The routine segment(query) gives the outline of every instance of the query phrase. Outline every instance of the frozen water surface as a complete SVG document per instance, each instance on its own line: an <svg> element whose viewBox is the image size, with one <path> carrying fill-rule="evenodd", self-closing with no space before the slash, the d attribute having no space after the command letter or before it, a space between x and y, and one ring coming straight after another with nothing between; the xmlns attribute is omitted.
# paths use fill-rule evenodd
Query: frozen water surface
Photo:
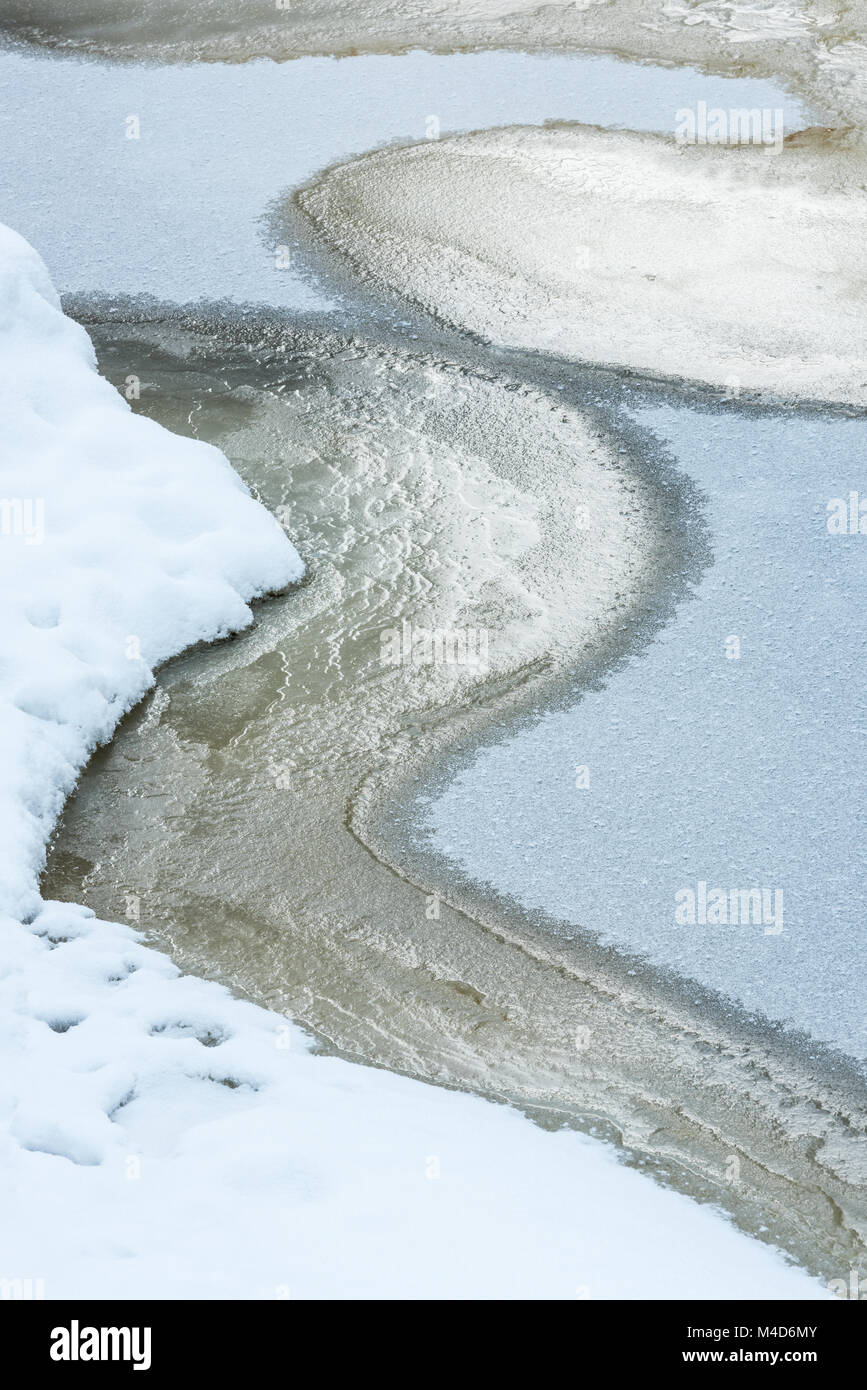
<svg viewBox="0 0 867 1390"><path fill-rule="evenodd" d="M867 425L859 420L701 413L692 409L656 407L638 412L639 421L670 442L682 467L705 492L714 559L696 593L649 648L566 711L548 713L536 726L481 752L424 814L435 845L473 877L560 921L563 932L577 925L736 998L746 1007L792 1023L860 1058L867 1057L863 994L867 949L862 849L867 703L864 690L866 535L828 533L828 502L848 499L862 477ZM766 899L746 924L732 921L730 890L765 890ZM725 920L699 921L699 882L727 893ZM690 924L688 889L695 895L695 924Z"/></svg>
<svg viewBox="0 0 867 1390"><path fill-rule="evenodd" d="M502 52L437 56L423 52L347 59L311 58L280 64L265 60L236 65L139 66L102 64L84 59L8 52L0 54L0 81L5 95L0 117L0 217L29 239L45 257L60 292L144 293L179 303L205 298L304 309L324 308L329 301L290 265L279 269L277 247L262 218L277 199L328 165L388 142L424 140L438 120L441 133L500 125L568 120L673 133L677 109L704 100L710 105L784 108L787 131L812 123L803 106L770 81L713 77L694 70L633 65L606 57L532 55Z"/></svg>

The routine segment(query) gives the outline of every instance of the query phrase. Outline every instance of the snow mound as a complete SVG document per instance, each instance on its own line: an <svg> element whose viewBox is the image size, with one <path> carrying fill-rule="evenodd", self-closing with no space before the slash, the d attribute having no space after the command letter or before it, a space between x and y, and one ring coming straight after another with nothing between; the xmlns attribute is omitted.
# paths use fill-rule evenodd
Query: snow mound
<svg viewBox="0 0 867 1390"><path fill-rule="evenodd" d="M251 623L250 599L300 579L304 566L277 522L254 500L219 450L178 436L140 415L98 373L87 333L63 314L43 262L21 237L0 227L0 582L4 596L0 628L0 756L4 770L0 794L0 910L20 918L38 907L37 879L47 836L87 757L152 684L154 667L194 643L220 638Z"/></svg>

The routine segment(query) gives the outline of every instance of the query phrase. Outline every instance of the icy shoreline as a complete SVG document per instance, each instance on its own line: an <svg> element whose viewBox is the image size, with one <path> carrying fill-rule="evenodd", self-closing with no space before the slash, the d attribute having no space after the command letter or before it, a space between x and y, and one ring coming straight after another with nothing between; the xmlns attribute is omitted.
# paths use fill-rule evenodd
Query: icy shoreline
<svg viewBox="0 0 867 1390"><path fill-rule="evenodd" d="M2 952L2 1206L0 1262L4 1279L42 1281L46 1297L647 1297L823 1297L828 1293L769 1249L741 1236L719 1216L617 1164L611 1149L570 1132L549 1136L507 1109L341 1061L311 1057L304 1036L282 1018L232 998L219 986L185 976L127 926L100 921L80 906L38 902L35 885L44 837L85 756L150 683L152 665L194 641L212 639L250 621L247 599L300 577L300 561L272 518L248 496L218 451L176 437L134 415L94 370L86 334L61 314L44 268L20 237L3 232L0 288L4 431L15 451L4 467L4 487L44 499L44 536L12 530L0 541L0 556L15 600L9 609L2 725L7 757Z"/></svg>

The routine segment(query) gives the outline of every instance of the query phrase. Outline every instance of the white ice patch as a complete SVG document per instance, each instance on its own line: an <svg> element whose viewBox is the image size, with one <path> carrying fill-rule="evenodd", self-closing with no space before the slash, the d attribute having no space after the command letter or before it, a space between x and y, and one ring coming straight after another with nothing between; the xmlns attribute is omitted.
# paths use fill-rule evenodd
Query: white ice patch
<svg viewBox="0 0 867 1390"><path fill-rule="evenodd" d="M867 231L863 154L816 152L808 139L797 145L727 147L714 141L684 146L650 135L573 127L499 129L378 152L338 167L301 195L301 205L324 236L363 271L442 317L491 341L730 388L854 403L867 401L867 337L861 250ZM744 131L744 112L722 112L726 136Z"/></svg>
<svg viewBox="0 0 867 1390"><path fill-rule="evenodd" d="M816 17L785 5L738 5L729 0L705 0L698 4L667 3L661 8L664 15L679 19L687 26L707 26L721 31L730 43L751 42L798 38L810 34L813 28L826 26L834 22L834 15Z"/></svg>

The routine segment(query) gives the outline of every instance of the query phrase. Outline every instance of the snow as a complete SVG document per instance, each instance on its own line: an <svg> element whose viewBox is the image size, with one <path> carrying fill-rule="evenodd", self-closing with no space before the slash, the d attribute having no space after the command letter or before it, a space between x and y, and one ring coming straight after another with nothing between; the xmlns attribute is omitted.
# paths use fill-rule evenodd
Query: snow
<svg viewBox="0 0 867 1390"><path fill-rule="evenodd" d="M137 415L96 373L86 333L62 315L43 264L21 238L0 232L0 367L4 494L44 503L44 531L24 508L0 539L0 563L5 591L0 727L4 765L0 891L0 1279L41 1281L46 1297L683 1297L812 1298L828 1292L769 1248L736 1232L721 1216L619 1164L612 1149L572 1132L546 1133L507 1108L310 1052L310 1042L286 1020L232 997L218 984L184 976L128 926L100 921L85 907L39 901L37 885L43 842L87 755L152 683L154 665L193 642L212 640L250 622L249 599L300 578L302 563L274 520L252 499L217 450L172 435Z"/></svg>
<svg viewBox="0 0 867 1390"><path fill-rule="evenodd" d="M0 415L3 421L2 510L0 517L0 580L3 588L0 746L5 774L0 792L0 908L17 916L31 912L36 902L35 878L50 826L89 754L152 684L154 667L187 646L243 628L253 619L247 601L300 578L304 568L281 528L252 498L218 450L173 435L140 415L96 372L93 351L85 331L63 315L43 263L20 237L4 228L0 242Z"/></svg>
<svg viewBox="0 0 867 1390"><path fill-rule="evenodd" d="M302 1035L284 1020L231 997L217 985L179 975L167 958L141 946L130 928L98 921L83 909L49 903L32 925L3 938L1 1108L10 1130L0 1142L3 1276L44 1280L46 1297L431 1298L495 1297L608 1298L686 1297L809 1298L823 1296L822 1287L728 1225L716 1214L618 1164L612 1149L571 1132L545 1133L508 1108L332 1058L312 1056Z"/></svg>
<svg viewBox="0 0 867 1390"><path fill-rule="evenodd" d="M778 152L771 148L686 145L652 135L560 126L486 131L380 151L336 168L298 196L301 206L322 235L361 271L440 316L499 345L535 349L592 362L707 383L722 390L766 392L789 398L858 403L867 402L867 339L861 250L867 230L863 153L856 145L835 152L803 134Z"/></svg>

